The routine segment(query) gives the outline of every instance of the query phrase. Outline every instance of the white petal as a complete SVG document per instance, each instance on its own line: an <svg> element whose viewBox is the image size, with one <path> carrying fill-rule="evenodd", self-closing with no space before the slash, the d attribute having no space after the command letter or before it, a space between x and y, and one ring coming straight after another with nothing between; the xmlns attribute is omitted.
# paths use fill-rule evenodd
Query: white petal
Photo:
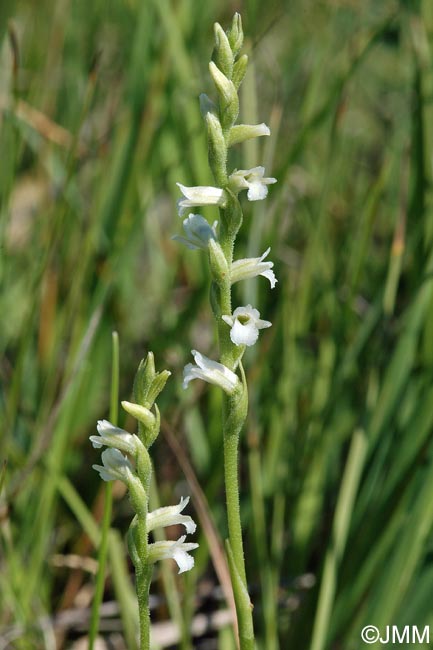
<svg viewBox="0 0 433 650"><path fill-rule="evenodd" d="M135 454L137 450L137 445L141 444L137 436L129 433L120 428L115 426L106 420L102 420L97 423L98 436L92 435L89 438L94 448L101 448L104 444L108 447L115 448L129 454Z"/></svg>
<svg viewBox="0 0 433 650"><path fill-rule="evenodd" d="M210 186L200 186L188 187L178 183L177 184L184 195L188 200L197 204L197 205L218 204L223 199L224 193L223 189Z"/></svg>
<svg viewBox="0 0 433 650"><path fill-rule="evenodd" d="M251 306L252 305L249 305L245 306L237 307L233 313L233 317L236 318L240 316L246 316L250 318L255 321L260 318L260 312L256 309Z"/></svg>
<svg viewBox="0 0 433 650"><path fill-rule="evenodd" d="M133 468L130 462L118 449L112 448L107 448L101 455L104 466L112 476L121 480L128 481L132 476Z"/></svg>
<svg viewBox="0 0 433 650"><path fill-rule="evenodd" d="M172 235L172 240L179 241L177 242L181 243L191 250L196 250L202 247L194 244L188 239L182 236L174 235L173 237Z"/></svg>
<svg viewBox="0 0 433 650"><path fill-rule="evenodd" d="M241 324L237 319L232 328L230 333L230 337L232 341L235 345L243 345L250 346L256 343L258 336L258 330L253 321L249 321L245 324Z"/></svg>
<svg viewBox="0 0 433 650"><path fill-rule="evenodd" d="M268 321L259 319L255 321L255 324L256 326L259 330L262 329L268 328L272 326L272 323Z"/></svg>
<svg viewBox="0 0 433 650"><path fill-rule="evenodd" d="M249 178L254 177L263 178L265 170L266 169L262 166L258 166L247 170L237 170L235 173L249 179Z"/></svg>
<svg viewBox="0 0 433 650"><path fill-rule="evenodd" d="M270 136L271 130L270 132L270 128L264 123L262 123L256 126L256 135L259 136Z"/></svg>
<svg viewBox="0 0 433 650"><path fill-rule="evenodd" d="M93 463L92 468L99 472L101 479L108 482L114 480L115 480L116 477L115 477L104 467Z"/></svg>
<svg viewBox="0 0 433 650"><path fill-rule="evenodd" d="M183 381L183 388L186 389L190 381L191 381L195 378L192 372L192 371L194 367L192 363L188 363L184 368L183 373L184 376Z"/></svg>
<svg viewBox="0 0 433 650"><path fill-rule="evenodd" d="M211 360L195 350L191 350L197 365L187 364L184 369L184 376L183 387L186 388L189 382L194 379L201 379L222 388L227 394L232 394L239 384L239 379L235 373L221 363Z"/></svg>
<svg viewBox="0 0 433 650"><path fill-rule="evenodd" d="M260 273L261 276L265 277L269 280L271 287L271 289L273 289L278 281L273 271L269 269Z"/></svg>
<svg viewBox="0 0 433 650"><path fill-rule="evenodd" d="M173 554L173 558L177 564L179 568L179 574L192 569L194 566L194 558L186 552L186 551L179 547L174 549Z"/></svg>
<svg viewBox="0 0 433 650"><path fill-rule="evenodd" d="M180 573L190 569L194 566L194 559L188 555L188 552L198 548L198 543L184 543L185 536L181 536L177 541L161 541L152 543L148 546L149 552L149 559L151 562L155 562L159 560L173 558L178 565Z"/></svg>
<svg viewBox="0 0 433 650"><path fill-rule="evenodd" d="M189 497L181 498L181 499L178 505L159 508L149 513L147 517L147 527L148 533L158 527L165 527L173 525L184 525L187 534L191 534L195 532L197 526L190 516L181 514L189 502Z"/></svg>
<svg viewBox="0 0 433 650"><path fill-rule="evenodd" d="M249 182L249 188L247 194L248 200L253 201L261 200L265 199L268 193L268 189L266 185L261 182L260 180Z"/></svg>
<svg viewBox="0 0 433 650"><path fill-rule="evenodd" d="M229 326L233 326L234 320L232 316L228 315L222 315L221 317L223 321L229 325Z"/></svg>

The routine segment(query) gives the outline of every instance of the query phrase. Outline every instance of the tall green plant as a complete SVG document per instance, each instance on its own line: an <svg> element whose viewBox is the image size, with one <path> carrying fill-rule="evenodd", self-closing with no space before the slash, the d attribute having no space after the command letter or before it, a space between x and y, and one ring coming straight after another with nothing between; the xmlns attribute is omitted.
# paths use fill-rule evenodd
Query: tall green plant
<svg viewBox="0 0 433 650"><path fill-rule="evenodd" d="M271 326L271 322L261 319L259 311L250 305L232 308L232 285L236 282L261 275L269 280L271 287L275 287L276 279L272 270L273 262L265 261L269 248L261 257L234 260L234 247L243 218L242 208L238 196L242 190L247 190L247 198L251 201L263 200L267 195L269 184L275 183L277 179L264 177L264 168L260 166L250 169L229 171L227 162L229 148L248 139L271 135L267 125L236 124L239 112L238 90L246 72L248 57L240 54L243 43L243 32L240 14L235 14L230 28L226 33L219 24L215 23L215 46L209 69L218 97L217 105L204 93L200 98L201 108L207 128L209 162L217 187L203 186L187 187L178 183L183 196L178 203L179 216L195 206L219 206L220 220L211 227L201 215L192 213L183 221L185 237L176 237L190 249L202 249L207 252L212 279L211 292L211 306L216 321L219 343L219 361L214 361L193 349L195 364L188 364L184 370L184 388L193 379L202 379L223 389L224 393L223 416L224 468L228 529L227 551L237 611L240 646L242 650L254 648L254 635L251 605L245 568L239 498L238 461L239 436L247 415L248 403L248 391L242 360L246 347L256 344L260 330Z"/></svg>

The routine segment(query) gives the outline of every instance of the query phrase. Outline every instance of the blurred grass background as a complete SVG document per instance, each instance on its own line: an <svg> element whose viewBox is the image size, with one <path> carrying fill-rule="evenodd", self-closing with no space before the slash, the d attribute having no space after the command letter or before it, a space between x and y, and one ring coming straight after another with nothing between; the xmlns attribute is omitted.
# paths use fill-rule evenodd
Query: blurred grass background
<svg viewBox="0 0 433 650"><path fill-rule="evenodd" d="M242 499L248 571L260 649L357 650L363 625L433 625L433 253L432 170L433 136L433 5L430 0L281 0L197 3L192 0L1 1L0 8L0 380L1 456L0 543L0 649L85 648L105 490L91 466L99 457L88 441L98 419L109 415L112 330L120 332L120 397L128 399L137 363L151 348L159 369L169 367L174 373L162 397L163 431L153 450L156 472L153 501L166 505L191 492L200 520L195 572L179 579L169 564L156 568L154 588L155 647L234 649L221 582L225 575L214 537L225 538L218 392L198 385L183 392L180 375L193 347L211 355L215 347L205 260L169 239L182 226L175 209L176 181L191 185L212 183L197 95L213 92L207 71L216 19L226 28L235 9L242 13L251 65L241 93L242 121L269 123L272 138L248 143L233 153L233 167L246 168L265 163L267 174L279 178L265 202L247 203L236 256L259 255L270 245L279 283L271 294L264 279L235 288L237 305L252 302L273 325L246 359L252 404L242 444ZM100 628L108 647L136 648L134 597L122 538L132 515L126 499L115 487L108 565ZM213 521L199 507L206 497ZM120 425L134 425L121 415Z"/></svg>

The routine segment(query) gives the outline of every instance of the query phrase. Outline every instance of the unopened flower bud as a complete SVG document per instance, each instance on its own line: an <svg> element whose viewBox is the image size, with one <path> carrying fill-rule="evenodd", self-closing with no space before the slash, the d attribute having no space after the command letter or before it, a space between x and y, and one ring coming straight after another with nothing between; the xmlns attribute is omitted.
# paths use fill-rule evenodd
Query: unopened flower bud
<svg viewBox="0 0 433 650"><path fill-rule="evenodd" d="M135 401L141 404L145 403L148 392L155 376L155 369L154 356L152 352L148 352L146 359L141 360L134 380L133 391Z"/></svg>
<svg viewBox="0 0 433 650"><path fill-rule="evenodd" d="M225 185L227 182L227 177L225 172L227 157L227 147L220 121L216 116L209 112L206 115L206 120L208 136L208 149L209 163L216 180L219 185ZM223 174L221 174L221 170L225 170Z"/></svg>
<svg viewBox="0 0 433 650"><path fill-rule="evenodd" d="M245 53L237 60L233 67L232 81L236 89L238 89L242 82L245 76L247 68L248 62L248 57Z"/></svg>
<svg viewBox="0 0 433 650"><path fill-rule="evenodd" d="M244 38L242 26L242 22L240 14L236 12L233 18L231 27L228 32L228 39L232 50L234 55L236 56L242 47Z"/></svg>
<svg viewBox="0 0 433 650"><path fill-rule="evenodd" d="M213 55L213 59L220 70L229 78L231 78L233 71L233 66L234 56L227 36L223 29L219 23L214 24L215 43L215 47Z"/></svg>
<svg viewBox="0 0 433 650"><path fill-rule="evenodd" d="M219 70L219 69L212 60L209 64L209 70L219 94L220 102L220 115L223 128L230 128L236 120L239 112L239 101L236 88L231 80Z"/></svg>
<svg viewBox="0 0 433 650"><path fill-rule="evenodd" d="M155 424L155 417L151 411L145 407L138 404L133 403L126 401L122 401L121 404L123 409L144 425L147 428L153 428Z"/></svg>
<svg viewBox="0 0 433 650"><path fill-rule="evenodd" d="M168 379L171 375L171 372L167 370L163 370L163 371L156 373L153 381L148 393L147 400L149 407L150 408L164 388Z"/></svg>

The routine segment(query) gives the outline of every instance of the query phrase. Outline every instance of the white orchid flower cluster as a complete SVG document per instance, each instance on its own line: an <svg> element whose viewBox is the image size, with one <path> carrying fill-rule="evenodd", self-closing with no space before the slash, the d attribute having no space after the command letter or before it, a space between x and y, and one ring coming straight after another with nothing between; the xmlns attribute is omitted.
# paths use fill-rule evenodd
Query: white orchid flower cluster
<svg viewBox="0 0 433 650"><path fill-rule="evenodd" d="M200 249L208 252L214 281L219 284L228 282L230 286L239 281L261 276L267 278L273 290L277 282L273 269L274 263L266 259L270 251L269 247L260 257L232 260L232 252L235 236L231 236L231 245L224 247L228 234L236 235L242 217L236 216L240 209L238 198L240 192L247 189L247 200L252 201L264 200L268 193L268 186L277 182L275 178L265 176L265 169L261 165L247 170L234 170L230 175L225 168L229 147L251 138L271 135L269 127L263 123L256 125L235 124L238 113L238 98L237 91L246 71L247 56L237 57L242 41L242 29L240 16L236 13L231 30L225 34L219 24L215 25L216 49L209 67L219 98L218 108L207 95L200 95L201 109L207 125L210 163L216 179L221 183L221 187L207 186L188 187L177 182L182 195L177 204L179 216L183 216L191 208L206 206L216 206L220 209L224 225L224 232L218 234L218 220L210 225L202 215L191 212L183 222L184 236L172 237L191 249ZM236 360L235 367L229 368L193 350L195 364L186 364L184 371L184 388L194 379L199 378L219 386L228 394L232 394L240 382L234 371L246 347L254 345L258 339L260 330L271 326L271 322L261 319L259 311L250 305L237 307L232 313L218 313L216 318L230 328L229 334L232 344L239 349L232 356ZM232 218L235 223L234 227L226 222Z"/></svg>
<svg viewBox="0 0 433 650"><path fill-rule="evenodd" d="M129 545L131 556L137 569L141 569L143 558L149 564L168 558L174 559L181 573L194 567L194 559L188 552L197 548L198 544L185 542L186 534L175 541L160 541L148 544L148 533L158 527L165 527L182 524L187 535L195 532L196 525L190 516L181 514L189 503L189 498L182 498L177 506L163 507L148 513L148 497L151 472L151 465L148 449L158 435L160 423L159 411L155 401L170 375L169 371L155 372L153 354L149 353L147 359L140 364L134 386L134 398L137 403L123 401L121 406L138 420L138 435L129 433L105 420L98 421L97 428L98 435L91 435L90 440L95 448L107 447L101 454L102 465L95 464L93 467L104 481L120 480L126 485L136 515L131 525L129 536ZM140 524L145 532L140 541L137 534Z"/></svg>

